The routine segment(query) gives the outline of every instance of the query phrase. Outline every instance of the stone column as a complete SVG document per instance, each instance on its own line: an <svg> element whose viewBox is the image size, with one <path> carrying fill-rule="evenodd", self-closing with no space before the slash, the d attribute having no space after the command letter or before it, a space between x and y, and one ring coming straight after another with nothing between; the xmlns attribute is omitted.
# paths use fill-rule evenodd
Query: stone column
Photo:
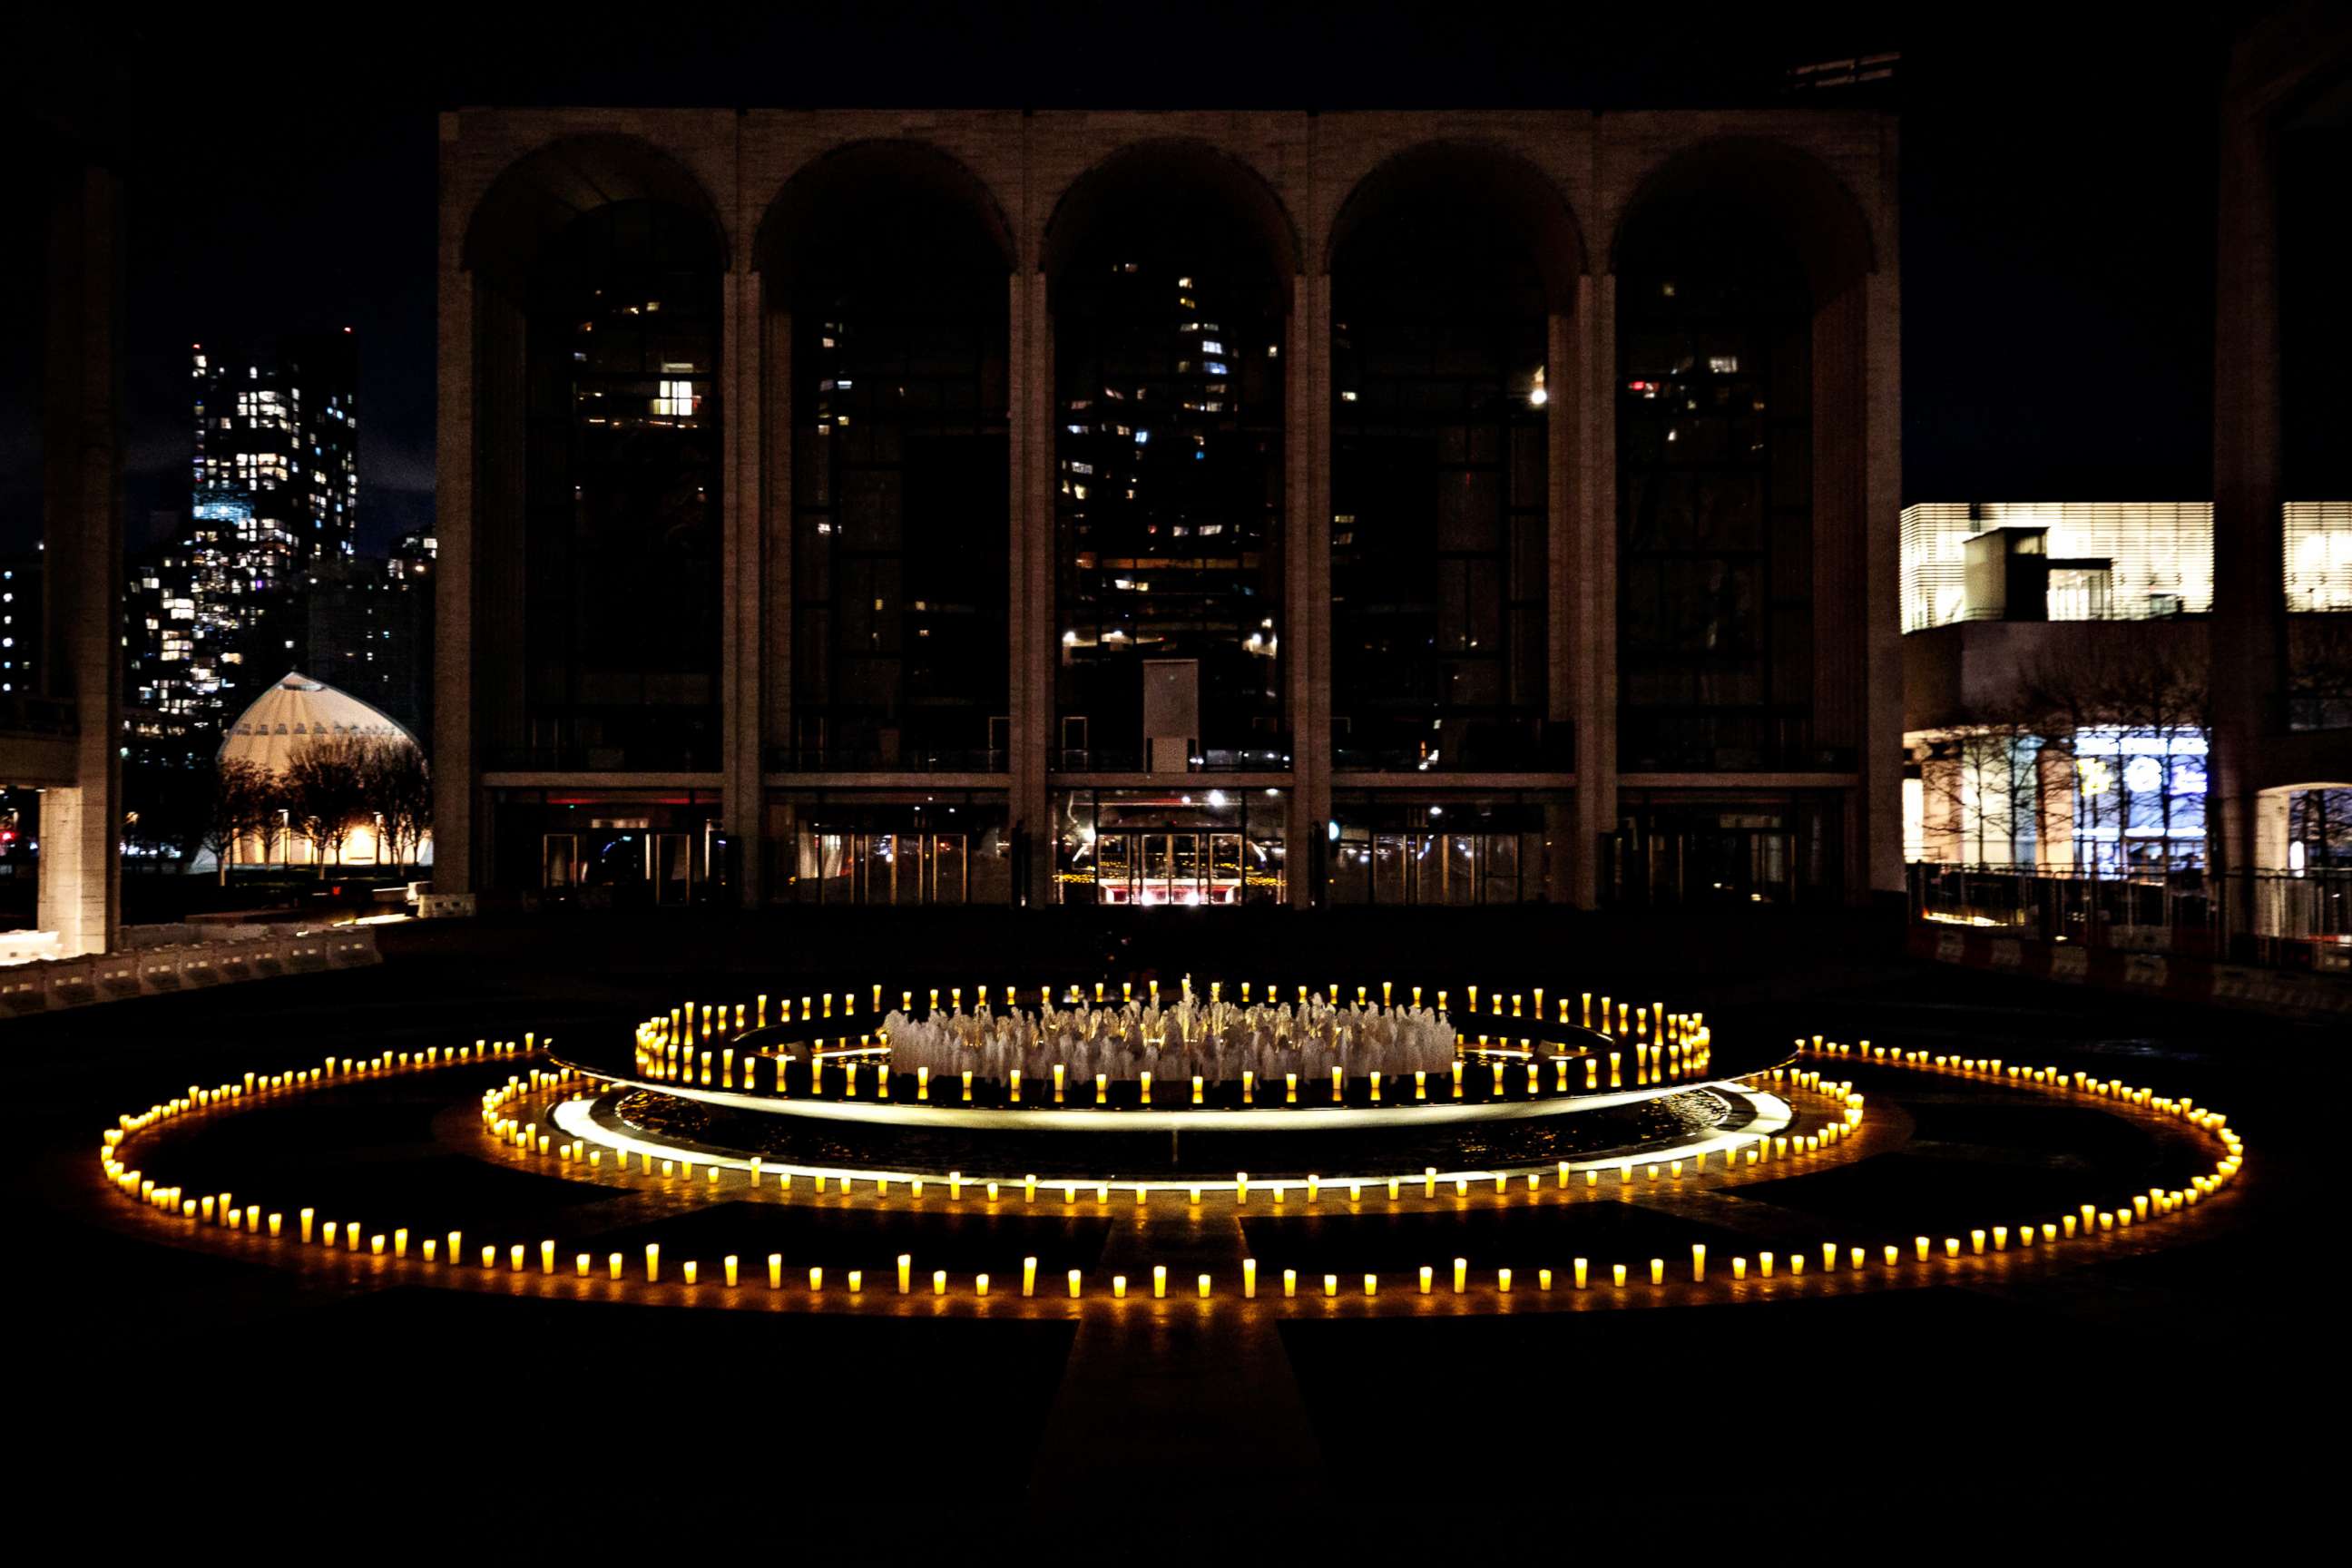
<svg viewBox="0 0 2352 1568"><path fill-rule="evenodd" d="M724 820L734 840L738 902L750 909L761 903L765 889L764 723L766 678L763 606L768 510L762 479L764 401L761 371L764 314L761 275L751 266L750 237L740 235L735 266L725 282L720 373L723 435L721 700Z"/></svg>
<svg viewBox="0 0 2352 1568"><path fill-rule="evenodd" d="M1053 903L1054 823L1047 770L1055 737L1055 668L1059 632L1055 623L1054 346L1046 278L1033 266L1023 265L1011 275L1008 304L1009 500L1009 617L1011 653L1008 832L1014 823L1025 825L1029 843L1028 886L1032 907Z"/></svg>
<svg viewBox="0 0 2352 1568"><path fill-rule="evenodd" d="M790 751L796 743L793 707L796 604L795 555L798 525L794 465L795 415L793 394L793 319L781 287L763 276L757 279L761 361L755 374L761 396L758 429L763 453L757 489L745 492L761 496L761 619L752 634L764 670L760 685L765 742L786 750L787 768L798 766Z"/></svg>
<svg viewBox="0 0 2352 1568"><path fill-rule="evenodd" d="M1286 824L1286 870L1288 902L1295 908L1318 907L1327 895L1313 875L1332 809L1332 655L1330 339L1330 278L1311 268L1296 278L1285 353L1286 623L1283 628L1294 781Z"/></svg>
<svg viewBox="0 0 2352 1568"><path fill-rule="evenodd" d="M121 527L122 338L121 196L116 176L93 165L68 172L48 209L42 445L46 689L76 704L75 785L45 790L41 806L37 920L41 929L57 932L64 956L106 952L120 923Z"/></svg>
<svg viewBox="0 0 2352 1568"><path fill-rule="evenodd" d="M1548 400L1545 405L1547 479L1545 723L1548 731L1573 730L1576 714L1575 610L1571 604L1576 532L1574 452L1577 398L1570 367L1576 362L1575 322L1563 306L1574 303L1555 300L1547 316L1545 373ZM1572 802L1548 802L1544 808L1544 858L1538 872L1543 897L1552 903L1587 903L1580 894L1578 841L1580 836Z"/></svg>
<svg viewBox="0 0 2352 1568"><path fill-rule="evenodd" d="M2242 58L2224 99L2221 133L2216 297L2213 562L2214 595L2210 637L2210 699L2213 720L2209 771L2211 866L2225 877L2261 868L2263 750L2276 726L2284 658L2281 396L2276 167L2271 83L2246 76L2251 62Z"/></svg>
<svg viewBox="0 0 2352 1568"><path fill-rule="evenodd" d="M1858 773L1868 847L1866 878L1857 879L1860 892L1875 903L1902 898L1906 890L1903 840L1904 672L1900 616L1900 512L1902 505L1900 302L1899 274L1885 268L1865 278L1864 371L1867 396L1863 480L1864 572L1862 647L1864 694Z"/></svg>
<svg viewBox="0 0 2352 1568"><path fill-rule="evenodd" d="M474 890L472 811L476 776L472 628L476 562L474 493L476 363L474 334L475 279L462 268L457 242L443 238L439 279L436 534L433 767L434 787L434 888L436 893L468 893Z"/></svg>
<svg viewBox="0 0 2352 1568"><path fill-rule="evenodd" d="M1617 732L1616 594L1617 519L1614 404L1616 353L1614 345L1615 278L1605 274L1580 276L1566 335L1574 350L1564 373L1556 373L1555 404L1567 403L1552 429L1565 434L1552 460L1568 492L1564 512L1572 518L1567 552L1568 580L1554 609L1567 615L1568 715L1574 721L1577 777L1570 890L1573 901L1588 909L1601 902L1603 882L1602 846L1616 826Z"/></svg>

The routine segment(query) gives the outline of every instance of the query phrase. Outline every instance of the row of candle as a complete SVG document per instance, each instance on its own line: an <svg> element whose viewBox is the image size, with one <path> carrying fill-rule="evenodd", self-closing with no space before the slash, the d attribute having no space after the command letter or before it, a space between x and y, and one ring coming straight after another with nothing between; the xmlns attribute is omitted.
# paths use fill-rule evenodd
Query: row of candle
<svg viewBox="0 0 2352 1568"><path fill-rule="evenodd" d="M2175 1118L2211 1136L2225 1152L2211 1172L2195 1176L2185 1189L2150 1188L2108 1208L2087 1203L2055 1219L1975 1227L1936 1244L1928 1235L1879 1245L1874 1253L1885 1268L2010 1251L2012 1235L2020 1249L2123 1230L2193 1207L2236 1176L2243 1165L2244 1145L2219 1112L2114 1079L1983 1058L1888 1051L1864 1041L1857 1051L1864 1061L1992 1079L2058 1093L2092 1094ZM127 1164L122 1156L131 1139L165 1122L275 1090L312 1087L345 1078L526 1055L535 1047L535 1036L521 1042L479 1040L471 1047L325 1058L320 1067L267 1075L256 1073L207 1089L193 1085L187 1093L123 1118L105 1133L101 1162L109 1179L127 1194L184 1219L282 1239L286 1215L253 1204L238 1205L232 1193L192 1194L180 1185L163 1186ZM572 1069L532 1068L483 1094L484 1120L503 1141L541 1155L553 1149L551 1136L499 1112L528 1096L562 1091L578 1080ZM1773 1080L1823 1096L1842 1107L1842 1117L1794 1143L1798 1151L1835 1142L1859 1125L1864 1105L1849 1080L1829 1079L1817 1069L1773 1069ZM363 1229L357 1221L321 1219L315 1208L304 1207L296 1214L299 1241L352 1252L362 1249ZM1803 1277L1807 1254L1764 1252L1754 1260L1758 1278ZM411 1232L397 1228L364 1234L371 1256L410 1259ZM483 1247L481 1266L493 1268L503 1257L510 1272L525 1272L533 1252L525 1243ZM454 1266L462 1258L463 1231L423 1241L423 1261ZM1874 1249L1821 1243L1822 1272L1835 1271L1843 1251L1850 1271L1867 1268ZM1816 1037L1797 1043L1801 1051L1832 1058L1854 1057L1858 1048ZM557 1273L557 1243L540 1241L535 1252L541 1275ZM1707 1280L1706 1247L1694 1245L1689 1276L1695 1284ZM659 1244L647 1246L646 1283L659 1283ZM1456 1258L1452 1276L1454 1294L1467 1289L1467 1261ZM1578 1289L1593 1278L1588 1259L1576 1259L1571 1276ZM1244 1296L1256 1297L1256 1264L1244 1263ZM782 1289L782 1254L768 1257L771 1288ZM1035 1293L1035 1262L1024 1259L1023 1295ZM1237 1202L1246 1203L1249 1179L1238 1172L1230 1188ZM1749 1258L1728 1259L1733 1280L1748 1279ZM740 1260L731 1256L722 1265L728 1285L739 1282ZM1612 1286L1624 1286L1631 1275L1627 1264L1611 1264ZM1651 1258L1649 1282L1665 1284L1666 1262ZM572 1258L575 1274L593 1273L593 1257L582 1252ZM1512 1290L1512 1271L1501 1268L1493 1282L1498 1294ZM1792 1145L1785 1137L1761 1152L1764 1158L1788 1154ZM622 1255L607 1254L605 1273L622 1279ZM828 1174L846 1186L855 1173L813 1173L822 1189ZM1166 1295L1166 1268L1155 1268L1154 1296ZM1284 1295L1297 1294L1297 1270L1284 1270ZM900 1256L899 1289L907 1291L911 1258ZM698 1283L698 1265L688 1261L680 1272L687 1284ZM946 1294L948 1276L940 1270L931 1276L935 1294ZM1288 1182L1260 1183L1280 1203ZM1423 1171L1423 1194L1435 1195L1436 1172ZM1478 1173L1476 1177L1507 1186L1508 1173ZM1535 1272L1539 1290L1552 1287L1549 1268ZM1023 1183L1024 1199L1034 1201L1037 1183L1033 1176ZM1388 1184L1394 1199L1405 1178L1373 1178ZM1430 1291L1433 1268L1420 1269L1423 1294ZM1326 1274L1323 1293L1335 1294L1339 1275ZM1453 1176L1457 1194L1467 1194L1470 1175ZM862 1289L862 1275L853 1269L846 1276L853 1292ZM1212 1282L1204 1274L1196 1280L1199 1295L1209 1296ZM1319 1195L1320 1177L1306 1182L1310 1202ZM578 1159L583 1146L568 1141L562 1156ZM1342 1179L1354 1200L1366 1182ZM950 1173L950 1196L961 1197L961 1176ZM1633 1181L1630 1163L1618 1169L1621 1186ZM1365 1294L1377 1290L1378 1274L1365 1274ZM809 1273L812 1289L822 1289L824 1269ZM986 1295L987 1276L974 1276L975 1293ZM1065 1202L1076 1202L1077 1184L1065 1184ZM1097 1201L1108 1201L1109 1184L1097 1184ZM919 1197L921 1177L902 1177ZM1600 1171L1587 1168L1587 1185L1598 1185ZM1542 1172L1529 1172L1528 1188L1538 1188ZM1117 1278L1113 1295L1125 1296L1125 1279ZM1760 1157L1754 1147L1743 1151L1749 1163ZM1075 1272L1068 1282L1073 1296L1081 1287ZM755 1183L761 1174L756 1161L748 1173ZM876 1174L885 1194L890 1177ZM998 1184L984 1184L992 1200ZM789 1189L790 1170L778 1176ZM1150 1188L1135 1188L1139 1203Z"/></svg>
<svg viewBox="0 0 2352 1568"><path fill-rule="evenodd" d="M887 1058L887 1048L863 1036L854 1049L842 1036L835 1051L807 1056L805 1093L822 1098L829 1059L842 1065L843 1099L858 1099L862 1067L873 1066L874 1099L889 1100L894 1079L886 1059L861 1062L860 1057ZM1636 1086L1706 1070L1706 1058L1696 1049L1686 1063L1679 1047L1656 1047L1636 1045ZM694 1082L698 1060L691 1048L681 1057L675 1047L638 1049L636 1065L643 1075L656 1080ZM1524 1060L1525 1092L1532 1098L1546 1093L1539 1058L1528 1039L1512 1052L1507 1040L1491 1047L1483 1034L1474 1048L1464 1039L1463 1047L1475 1055ZM758 1089L757 1063L769 1063L769 1088L778 1096L789 1095L790 1057L746 1052L741 1062L741 1089ZM1584 1090L1600 1089L1600 1056L1564 1053L1553 1056L1553 1092L1568 1094L1572 1064L1581 1062ZM705 1087L737 1088L736 1052L727 1048L698 1053L699 1082ZM1507 1060L1489 1059L1487 1093L1496 1099L1508 1094ZM1349 1081L1342 1068L1333 1067L1328 1079L1328 1103L1347 1104ZM1450 1067L1451 1099L1465 1100L1471 1063L1458 1059ZM1048 1070L1054 1104L1066 1103L1066 1066L1055 1062ZM932 1101L932 1070L925 1066L912 1075L918 1101ZM1377 1068L1368 1074L1368 1103L1383 1104L1388 1083ZM1245 1068L1239 1079L1242 1104L1255 1104L1257 1074ZM1024 1072L1014 1067L1006 1084L1010 1103L1024 1103ZM1610 1088L1623 1087L1622 1054L1606 1053ZM1284 1104L1300 1104L1300 1074L1284 1074ZM1208 1085L1202 1074L1190 1077L1190 1104L1205 1105ZM1413 1071L1412 1100L1423 1103L1429 1097L1428 1071ZM1097 1106L1110 1104L1110 1079L1099 1072L1092 1079ZM1155 1075L1147 1069L1139 1075L1139 1104L1151 1106ZM959 1075L962 1102L973 1101L977 1074L967 1068Z"/></svg>
<svg viewBox="0 0 2352 1568"><path fill-rule="evenodd" d="M1661 1001L1640 1005L1601 994L1596 1024L1593 992L1581 992L1577 1026L1612 1037L1677 1044L1695 1042L1706 1035L1702 1013L1669 1013ZM683 1046L769 1027L770 995L761 992L752 1004L698 1004L689 999L640 1025L640 1040ZM1530 1013L1526 991L1510 993L1507 1013L1500 988L1488 989L1488 1012L1492 1016L1544 1019L1546 990L1536 986ZM804 994L799 999L798 1020L804 1025L835 1018L836 993ZM788 1026L795 1021L793 998L777 996L777 1023ZM855 990L837 994L840 1017L855 1016L858 1006ZM870 985L870 1014L879 1016L884 1005L884 985ZM963 987L946 987L951 1011L962 1009ZM1395 983L1381 983L1381 1005L1394 1005ZM1019 987L1008 984L1003 994L1005 1007L1019 1006ZM1480 986L1467 986L1470 1016L1479 1013ZM1098 1006L1108 1003L1108 983L1097 981L1092 998ZM1569 1023L1567 997L1563 994L1553 1015L1559 1023ZM913 1013L914 991L900 991L900 1012ZM1328 1005L1339 1005L1341 985L1331 982L1325 990ZM1358 1005L1370 1005L1370 987L1360 984L1353 994ZM990 986L976 986L976 1006L990 1006ZM1149 1005L1159 1005L1159 981L1146 982ZM1302 984L1295 987L1298 1005L1307 1005L1313 988ZM928 989L929 1008L938 1012L942 988ZM1122 982L1121 1003L1134 1001L1134 982ZM1411 1005L1420 1007L1424 987L1410 986ZM1239 990L1244 1006L1252 1001L1252 983L1242 982ZM1446 1011L1449 991L1436 989L1436 1009ZM1279 996L1279 987L1269 982L1265 992L1269 1005ZM1211 1003L1222 1000L1222 981L1210 984ZM1182 981L1183 1000L1192 1000L1192 982L1188 975ZM1050 985L1036 987L1041 1000L1052 996ZM1078 987L1071 986L1066 1000L1079 1003Z"/></svg>

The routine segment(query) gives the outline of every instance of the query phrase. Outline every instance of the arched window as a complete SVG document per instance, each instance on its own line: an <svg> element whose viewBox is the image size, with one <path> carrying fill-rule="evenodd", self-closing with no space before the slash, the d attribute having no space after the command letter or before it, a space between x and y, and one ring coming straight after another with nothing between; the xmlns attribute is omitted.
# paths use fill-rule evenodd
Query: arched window
<svg viewBox="0 0 2352 1568"><path fill-rule="evenodd" d="M1665 200L1634 216L1618 256L1619 764L1629 771L1738 771L1805 765L1812 749L1813 654L1811 293L1800 258L1766 219L1733 202Z"/></svg>
<svg viewBox="0 0 2352 1568"><path fill-rule="evenodd" d="M1005 765L990 731L1009 708L1008 581L1007 258L979 209L986 200L961 172L930 169L932 155L880 148L848 150L799 177L779 213L790 255L793 520L793 764L801 768L984 770Z"/></svg>
<svg viewBox="0 0 2352 1568"><path fill-rule="evenodd" d="M1533 236L1495 188L1495 171L1484 163L1433 156L1370 183L1351 200L1332 266L1332 707L1336 761L1343 769L1519 769L1552 765L1544 745L1549 658L1547 294Z"/></svg>
<svg viewBox="0 0 2352 1568"><path fill-rule="evenodd" d="M589 210L551 238L530 276L526 294L523 603L525 754L534 765L588 769L706 771L719 766L719 616L722 485L719 363L723 260L708 221L660 200L625 200ZM483 614L511 614L511 606L483 605Z"/></svg>
<svg viewBox="0 0 2352 1568"><path fill-rule="evenodd" d="M1287 766L1289 751L1283 695L1284 398L1288 281L1230 193L1186 164L1132 160L1092 175L1056 219L1055 258L1056 765L1078 771L1164 771Z"/></svg>

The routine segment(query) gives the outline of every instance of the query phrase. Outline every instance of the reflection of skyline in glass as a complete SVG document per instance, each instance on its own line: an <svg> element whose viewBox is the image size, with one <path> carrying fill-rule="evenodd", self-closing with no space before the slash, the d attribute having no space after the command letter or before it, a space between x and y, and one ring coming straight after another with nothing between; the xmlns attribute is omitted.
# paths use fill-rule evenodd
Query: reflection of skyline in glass
<svg viewBox="0 0 2352 1568"><path fill-rule="evenodd" d="M1199 748L1264 751L1271 766L1280 763L1281 470L1281 322L1224 273L1186 264L1141 261L1090 270L1066 282L1056 322L1059 418L1056 446L1058 708L1064 718L1086 718L1094 767L1141 764L1142 661L1159 658L1199 660Z"/></svg>

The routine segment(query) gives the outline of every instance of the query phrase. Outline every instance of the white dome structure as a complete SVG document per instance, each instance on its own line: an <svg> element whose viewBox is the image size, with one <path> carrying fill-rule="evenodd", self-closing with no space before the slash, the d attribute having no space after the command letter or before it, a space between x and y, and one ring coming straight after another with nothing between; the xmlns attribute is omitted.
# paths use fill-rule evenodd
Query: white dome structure
<svg viewBox="0 0 2352 1568"><path fill-rule="evenodd" d="M226 730L217 753L217 762L247 761L283 779L299 749L315 739L341 736L391 741L422 752L414 735L387 714L359 699L296 672L290 672L256 700ZM248 833L229 847L230 865L277 867L322 867L328 853L288 822L282 810L277 814L282 825L265 833ZM382 865L387 850L381 821L371 819L355 824L332 860L338 865ZM433 856L429 827L413 847L415 864L430 865Z"/></svg>
<svg viewBox="0 0 2352 1568"><path fill-rule="evenodd" d="M395 738L415 747L416 740L404 727L369 703L298 673L290 672L249 705L226 731L218 752L219 761L247 760L283 775L295 752L310 738L335 735Z"/></svg>

